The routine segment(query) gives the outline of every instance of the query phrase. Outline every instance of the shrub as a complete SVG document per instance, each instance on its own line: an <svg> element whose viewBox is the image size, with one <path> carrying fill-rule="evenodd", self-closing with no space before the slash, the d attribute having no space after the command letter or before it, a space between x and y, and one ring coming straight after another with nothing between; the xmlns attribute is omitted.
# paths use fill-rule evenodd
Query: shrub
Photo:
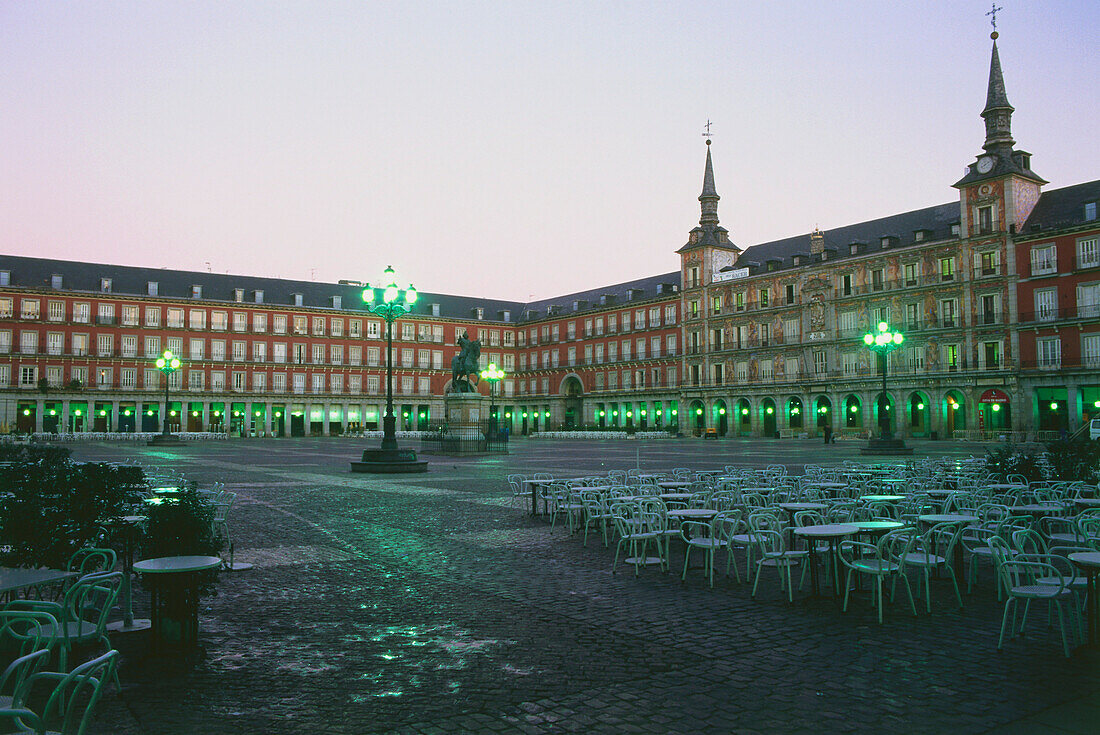
<svg viewBox="0 0 1100 735"><path fill-rule="evenodd" d="M1044 479L1041 462L1034 448L1017 445L1010 442L987 451L985 462L986 468L996 479L1000 483L1008 482L1008 475L1020 475L1026 478L1030 482Z"/></svg>
<svg viewBox="0 0 1100 735"><path fill-rule="evenodd" d="M1047 444L1047 458L1052 474L1051 479L1095 483L1100 481L1100 442L1080 437L1076 439L1057 440Z"/></svg>

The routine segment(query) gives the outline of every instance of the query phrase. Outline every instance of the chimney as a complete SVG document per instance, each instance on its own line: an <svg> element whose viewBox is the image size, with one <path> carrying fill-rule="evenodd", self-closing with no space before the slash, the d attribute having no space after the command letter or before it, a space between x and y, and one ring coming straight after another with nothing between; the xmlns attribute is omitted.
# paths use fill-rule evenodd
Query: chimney
<svg viewBox="0 0 1100 735"><path fill-rule="evenodd" d="M819 229L815 228L810 237L811 241L810 251L811 255L822 253L824 249L824 245L825 241L823 233Z"/></svg>

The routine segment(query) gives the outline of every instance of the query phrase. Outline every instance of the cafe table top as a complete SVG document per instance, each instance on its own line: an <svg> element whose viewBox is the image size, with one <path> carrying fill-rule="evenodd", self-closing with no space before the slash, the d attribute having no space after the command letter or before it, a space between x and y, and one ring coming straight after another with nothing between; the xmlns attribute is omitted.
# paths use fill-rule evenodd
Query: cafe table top
<svg viewBox="0 0 1100 735"><path fill-rule="evenodd" d="M677 509L668 511L668 516L684 519L686 518L690 519L693 518L708 519L714 517L719 511L713 509L703 508L688 508L686 509Z"/></svg>
<svg viewBox="0 0 1100 735"><path fill-rule="evenodd" d="M1067 558L1076 565L1084 569L1100 569L1100 552L1077 552L1069 554Z"/></svg>
<svg viewBox="0 0 1100 735"><path fill-rule="evenodd" d="M898 502L905 499L904 495L884 495L866 495L862 496L857 500L872 502Z"/></svg>
<svg viewBox="0 0 1100 735"><path fill-rule="evenodd" d="M40 585L53 583L77 577L78 573L65 570L43 568L35 569L0 567L0 594L11 592Z"/></svg>
<svg viewBox="0 0 1100 735"><path fill-rule="evenodd" d="M859 531L859 527L853 523L837 523L833 524L824 524L800 527L793 529L793 533L798 536L813 538L835 538L853 535Z"/></svg>
<svg viewBox="0 0 1100 735"><path fill-rule="evenodd" d="M204 571L216 568L222 565L222 561L219 557L207 556L174 556L149 559L133 563L133 569L140 573L165 574Z"/></svg>
<svg viewBox="0 0 1100 735"><path fill-rule="evenodd" d="M790 512L805 511L815 511L826 510L828 506L820 503L804 502L787 502L783 503L779 503L778 507Z"/></svg>
<svg viewBox="0 0 1100 735"><path fill-rule="evenodd" d="M980 520L978 516L967 514L926 514L918 516L918 520L922 522L931 524L942 523L967 523L976 522Z"/></svg>

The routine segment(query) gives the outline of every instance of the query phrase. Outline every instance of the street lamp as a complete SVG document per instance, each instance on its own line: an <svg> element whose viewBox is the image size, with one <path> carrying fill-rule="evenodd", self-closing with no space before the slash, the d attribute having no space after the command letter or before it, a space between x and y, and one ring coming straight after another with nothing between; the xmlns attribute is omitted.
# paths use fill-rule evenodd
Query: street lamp
<svg viewBox="0 0 1100 735"><path fill-rule="evenodd" d="M480 378L488 382L490 387L490 436L496 436L495 392L497 384L504 378L506 374L504 370L499 368L494 363L490 363L487 367L480 371Z"/></svg>
<svg viewBox="0 0 1100 735"><path fill-rule="evenodd" d="M901 346L904 340L904 335L899 331L891 331L887 322L883 321L878 323L876 331L866 333L863 338L864 344L878 355L881 363L882 383L882 391L879 404L879 413L881 429L880 439L877 443L872 439L868 448L872 451L889 449L912 452L904 449L904 443L893 439L889 418L887 414L887 401L886 386L888 363L888 354Z"/></svg>
<svg viewBox="0 0 1100 735"><path fill-rule="evenodd" d="M155 367L164 374L164 385L165 389L164 410L161 435L153 439L152 443L174 443L178 440L170 434L168 420L170 408L169 393L171 375L181 368L181 361L169 350L165 350L163 354L155 360Z"/></svg>
<svg viewBox="0 0 1100 735"><path fill-rule="evenodd" d="M398 450L396 435L396 419L393 409L393 371L392 356L393 322L411 311L418 297L417 291L411 284L402 291L396 284L396 275L392 266L387 266L384 273L385 284L377 288L367 285L361 293L368 312L382 317L386 324L386 398L386 414L383 419L383 438L380 450L364 450L362 462L352 462L352 472L380 472L385 473L426 471L428 463L416 459L415 450Z"/></svg>

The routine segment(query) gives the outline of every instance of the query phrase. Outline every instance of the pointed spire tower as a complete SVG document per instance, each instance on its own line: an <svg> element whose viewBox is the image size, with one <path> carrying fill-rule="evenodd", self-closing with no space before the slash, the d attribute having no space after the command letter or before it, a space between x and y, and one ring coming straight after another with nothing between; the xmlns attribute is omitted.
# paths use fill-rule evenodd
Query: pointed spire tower
<svg viewBox="0 0 1100 735"><path fill-rule="evenodd" d="M1000 8L994 8L994 30L991 34L992 46L985 108L981 112L985 128L984 152L968 165L965 176L954 185L961 193L961 221L968 236L984 235L1021 228L1038 200L1041 186L1047 182L1030 169L1030 153L1016 149L1011 128L1013 108L1008 99L997 43L1000 34L995 30L995 12Z"/></svg>
<svg viewBox="0 0 1100 735"><path fill-rule="evenodd" d="M704 227L718 225L719 221L717 212L719 197L715 188L712 162L710 146L712 141L708 138L706 142L707 150L702 192L698 198L701 208L700 225Z"/></svg>
<svg viewBox="0 0 1100 735"><path fill-rule="evenodd" d="M719 224L718 211L718 203L720 199L715 187L709 126L706 143L707 149L702 191L698 198L701 213L698 226L691 230L688 241L678 252L682 253L701 248L716 248L726 251L731 251L735 254L732 259L727 256L720 259L724 267L733 263L741 251L730 241L728 230Z"/></svg>

